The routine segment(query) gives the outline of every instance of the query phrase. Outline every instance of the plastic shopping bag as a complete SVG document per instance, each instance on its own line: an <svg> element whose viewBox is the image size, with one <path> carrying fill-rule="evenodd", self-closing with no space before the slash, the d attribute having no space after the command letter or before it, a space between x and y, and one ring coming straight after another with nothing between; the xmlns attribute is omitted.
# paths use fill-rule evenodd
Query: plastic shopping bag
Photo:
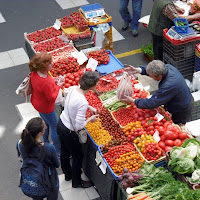
<svg viewBox="0 0 200 200"><path fill-rule="evenodd" d="M132 97L133 95L133 90L131 80L127 72L124 72L119 84L117 90L117 98L120 100L126 97L125 96L125 95L128 96Z"/></svg>

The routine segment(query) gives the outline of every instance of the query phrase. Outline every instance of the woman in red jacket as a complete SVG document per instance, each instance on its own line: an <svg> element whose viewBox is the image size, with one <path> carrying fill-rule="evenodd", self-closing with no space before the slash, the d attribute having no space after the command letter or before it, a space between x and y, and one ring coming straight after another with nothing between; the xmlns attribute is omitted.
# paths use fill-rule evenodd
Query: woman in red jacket
<svg viewBox="0 0 200 200"><path fill-rule="evenodd" d="M40 115L46 123L47 124L47 128L44 133L43 138L44 142L49 142L48 138L50 129L51 129L51 138L55 147L58 156L60 155L60 151L59 138L57 134L56 128L57 126L57 119L55 111L55 101L58 95L59 90L60 86L56 85L54 79L50 76L48 72L51 70L52 66L52 57L50 54L44 53L40 53L35 55L32 59L29 64L29 66L31 73L31 81L32 89L31 102L34 108L38 111Z"/></svg>

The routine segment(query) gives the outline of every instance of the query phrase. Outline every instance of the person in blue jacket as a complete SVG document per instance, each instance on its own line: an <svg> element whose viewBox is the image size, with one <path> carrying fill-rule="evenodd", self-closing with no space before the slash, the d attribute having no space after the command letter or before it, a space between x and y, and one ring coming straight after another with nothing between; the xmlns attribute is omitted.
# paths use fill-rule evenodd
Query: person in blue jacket
<svg viewBox="0 0 200 200"><path fill-rule="evenodd" d="M189 121L191 121L191 113L194 103L194 99L191 94L190 90L185 81L183 76L176 68L169 64L165 64L159 60L155 60L151 62L146 66L141 66L138 68L131 66L127 69L128 72L133 74L137 73L141 73L143 75L147 75L154 79L154 80L159 81L159 89L151 98L141 99L142 98L136 99L127 96L123 99L121 101L129 104L134 103L138 108L145 109L153 109L158 107L164 105L165 109L172 114L172 119L174 123L179 124L184 124Z"/></svg>
<svg viewBox="0 0 200 200"><path fill-rule="evenodd" d="M30 157L39 160L43 157L43 164L47 166L49 169L51 188L50 192L47 196L47 200L57 200L58 198L59 184L58 174L56 168L60 167L60 162L57 156L57 154L54 145L49 143L45 143L45 144L42 142L41 137L44 133L46 128L46 125L43 119L39 117L35 117L28 121L28 122L24 130L22 131L21 138L22 139L17 142L17 149L18 157L22 157L22 160ZM41 200L44 198L38 197L34 198L32 199L34 200Z"/></svg>

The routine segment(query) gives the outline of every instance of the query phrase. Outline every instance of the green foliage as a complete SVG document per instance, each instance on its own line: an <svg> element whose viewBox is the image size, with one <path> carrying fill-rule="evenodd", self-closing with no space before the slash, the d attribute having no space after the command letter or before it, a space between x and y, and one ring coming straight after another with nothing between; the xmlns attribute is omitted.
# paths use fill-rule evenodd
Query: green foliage
<svg viewBox="0 0 200 200"><path fill-rule="evenodd" d="M141 49L144 54L147 54L151 56L152 57L154 57L153 48L153 44L151 43L147 44L149 45L145 45L143 44Z"/></svg>

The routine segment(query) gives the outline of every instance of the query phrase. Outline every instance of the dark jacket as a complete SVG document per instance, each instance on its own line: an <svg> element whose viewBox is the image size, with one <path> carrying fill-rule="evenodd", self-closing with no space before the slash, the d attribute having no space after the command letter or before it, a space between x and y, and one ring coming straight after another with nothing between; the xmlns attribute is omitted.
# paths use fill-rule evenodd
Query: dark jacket
<svg viewBox="0 0 200 200"><path fill-rule="evenodd" d="M185 110L189 107L191 100L192 96L188 87L182 75L176 68L169 64L166 64L167 69L167 73L166 74L162 79L159 84L159 88L157 92L149 99L137 99L136 98L135 103L138 108L147 109L153 109L159 107L160 105L164 105L166 110L167 110L171 113L181 112L181 111ZM147 75L146 71L146 67L141 66L142 72L143 75Z"/></svg>
<svg viewBox="0 0 200 200"><path fill-rule="evenodd" d="M50 181L51 179L51 188L53 189L57 187L59 187L59 181L57 172L56 167L57 169L60 165L60 162L57 156L55 148L52 144L47 143L46 142L44 146L35 146L28 155L27 154L25 149L22 143L20 141L18 150L18 143L17 146L18 156L21 156L23 160L24 159L28 157L39 159L41 159L42 156L45 156L43 164L44 164L49 167L49 173L51 176ZM45 154L44 152L45 150Z"/></svg>
<svg viewBox="0 0 200 200"><path fill-rule="evenodd" d="M163 36L163 29L168 28L168 30L172 26L174 25L173 21L172 21L163 14L163 9L166 5L171 4L173 4L172 0L155 0L153 4L153 5L152 9L148 26L149 31L155 35L159 36Z"/></svg>

